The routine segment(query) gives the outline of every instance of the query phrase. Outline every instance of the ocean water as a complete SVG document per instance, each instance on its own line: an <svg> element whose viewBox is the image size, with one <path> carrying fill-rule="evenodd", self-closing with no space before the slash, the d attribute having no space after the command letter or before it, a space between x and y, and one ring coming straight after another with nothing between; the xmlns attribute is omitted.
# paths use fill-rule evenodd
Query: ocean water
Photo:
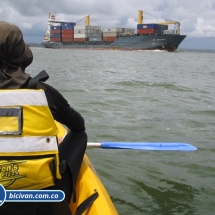
<svg viewBox="0 0 215 215"><path fill-rule="evenodd" d="M88 142L115 141L148 142L184 142L196 146L199 150L191 152L163 151L123 150L105 149L87 149L87 154L110 195L120 215L179 215L210 215L215 214L215 59L215 53L185 52L145 51L65 50L61 49L57 50L41 48L32 48L34 56L34 62L25 70L33 76L44 69L49 73L50 77L47 82L60 91L73 107L82 114L85 119L88 138Z"/></svg>

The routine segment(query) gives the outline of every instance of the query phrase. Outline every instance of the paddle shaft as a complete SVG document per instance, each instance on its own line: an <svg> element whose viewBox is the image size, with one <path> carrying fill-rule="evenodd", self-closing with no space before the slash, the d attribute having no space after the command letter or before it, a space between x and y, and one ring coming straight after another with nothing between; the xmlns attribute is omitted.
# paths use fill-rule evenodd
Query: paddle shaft
<svg viewBox="0 0 215 215"><path fill-rule="evenodd" d="M157 150L162 151L160 150L167 151L192 151L197 150L197 148L189 144L185 143L169 143L145 142L102 142L100 143L88 143L87 146L89 148L93 148L112 149L126 149L145 150ZM58 137L58 142L60 143L62 141L65 136L67 132L66 128L56 121L56 124L59 130Z"/></svg>
<svg viewBox="0 0 215 215"><path fill-rule="evenodd" d="M173 151L194 151L198 149L190 144L184 143L176 143L178 142L170 143L166 143L160 142L162 143L156 142L102 142L100 143L88 143L87 146L89 148L93 148L112 149L129 149L142 150L146 150Z"/></svg>

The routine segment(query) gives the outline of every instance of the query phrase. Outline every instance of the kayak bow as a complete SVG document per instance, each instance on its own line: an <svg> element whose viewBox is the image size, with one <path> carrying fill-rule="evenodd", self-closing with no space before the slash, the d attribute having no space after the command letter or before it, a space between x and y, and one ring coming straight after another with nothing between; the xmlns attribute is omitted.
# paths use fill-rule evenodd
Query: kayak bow
<svg viewBox="0 0 215 215"><path fill-rule="evenodd" d="M76 214L77 209L86 199L92 195L97 192L98 193L98 197L92 202L91 206L86 209L82 214L85 215L118 215L118 213L109 195L101 181L98 176L92 164L86 154L85 153L83 160L77 180L76 185L76 202L73 203L73 198L71 198L70 207L72 214ZM58 135L58 141L62 141L67 132L66 128L59 123L57 121L56 124L59 130Z"/></svg>

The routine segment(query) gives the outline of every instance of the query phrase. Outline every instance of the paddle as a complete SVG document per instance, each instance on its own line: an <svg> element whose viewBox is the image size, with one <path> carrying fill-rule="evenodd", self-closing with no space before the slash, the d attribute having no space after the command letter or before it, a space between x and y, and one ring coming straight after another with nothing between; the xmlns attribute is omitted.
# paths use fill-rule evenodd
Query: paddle
<svg viewBox="0 0 215 215"><path fill-rule="evenodd" d="M125 149L144 150L154 150L173 151L194 151L198 149L194 146L186 143L181 143L173 142L175 143L151 142L102 142L100 143L88 143L87 146L89 148L93 148L112 149Z"/></svg>
<svg viewBox="0 0 215 215"><path fill-rule="evenodd" d="M89 148L93 148L112 149L125 149L144 150L154 150L173 151L193 151L197 150L197 148L189 144L185 143L180 143L174 142L176 143L150 142L102 142L100 143L88 143L87 146ZM59 144L63 139L67 132L66 128L61 124L59 122L55 121L57 126L59 130L58 135L57 133L58 139Z"/></svg>

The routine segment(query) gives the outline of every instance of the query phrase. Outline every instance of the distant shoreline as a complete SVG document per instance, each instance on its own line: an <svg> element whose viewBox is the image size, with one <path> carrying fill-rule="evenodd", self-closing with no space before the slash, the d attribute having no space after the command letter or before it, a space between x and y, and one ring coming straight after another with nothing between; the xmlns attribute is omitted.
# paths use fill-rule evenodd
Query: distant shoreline
<svg viewBox="0 0 215 215"><path fill-rule="evenodd" d="M179 48L178 51L181 52L202 52L211 53L215 53L215 50L207 49L191 49ZM27 44L31 47L36 47L45 48L43 45L35 43L29 43Z"/></svg>

